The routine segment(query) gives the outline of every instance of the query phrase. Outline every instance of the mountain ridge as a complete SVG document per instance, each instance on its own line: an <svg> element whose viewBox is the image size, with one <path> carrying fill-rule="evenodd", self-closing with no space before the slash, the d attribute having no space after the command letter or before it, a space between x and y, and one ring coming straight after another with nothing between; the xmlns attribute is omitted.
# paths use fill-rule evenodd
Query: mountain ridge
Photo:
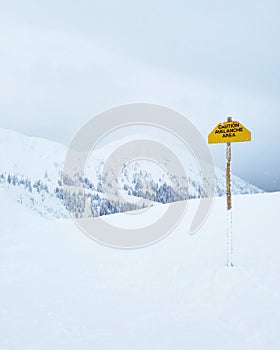
<svg viewBox="0 0 280 350"><path fill-rule="evenodd" d="M128 137L116 142L112 142L102 147L95 149L89 158L84 174L77 174L76 179L66 179L63 169L64 160L68 149L65 145L39 137L27 136L12 130L0 129L0 188L13 190L18 201L48 217L67 217L71 214L80 217L105 215L129 210L140 209L136 199L144 198L155 203L168 203L180 200L204 197L201 174L197 168L194 160L189 156L185 156L185 152L178 148L174 151L183 154L187 175L185 179L176 179L179 185L177 189L172 188L167 174L155 165L146 161L135 161L128 165L119 176L118 186L124 198L121 202L111 203L103 193L102 184L102 170L106 159L118 146L133 139ZM259 193L264 191L232 175L232 194ZM221 196L225 194L225 173L216 167L216 174L217 182L214 195ZM68 193L67 188L68 184L82 187L83 193ZM136 138L144 137L139 134ZM144 186L148 184L148 189Z"/></svg>

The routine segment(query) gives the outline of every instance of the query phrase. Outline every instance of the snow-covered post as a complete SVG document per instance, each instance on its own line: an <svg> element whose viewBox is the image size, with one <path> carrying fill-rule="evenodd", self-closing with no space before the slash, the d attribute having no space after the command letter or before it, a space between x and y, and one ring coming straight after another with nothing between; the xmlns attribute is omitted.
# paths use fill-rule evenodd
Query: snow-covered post
<svg viewBox="0 0 280 350"><path fill-rule="evenodd" d="M227 208L227 213L226 217L227 223L227 264L228 268L233 266L232 258L233 252L233 244L232 223L232 208L231 187L231 143L227 141L226 148L226 186ZM232 118L228 116L227 120L228 122L232 122Z"/></svg>

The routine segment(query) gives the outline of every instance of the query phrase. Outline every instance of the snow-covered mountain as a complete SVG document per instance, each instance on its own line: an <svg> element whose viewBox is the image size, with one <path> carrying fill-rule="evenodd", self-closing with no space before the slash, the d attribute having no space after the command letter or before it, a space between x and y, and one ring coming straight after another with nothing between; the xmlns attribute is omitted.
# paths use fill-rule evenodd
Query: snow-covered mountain
<svg viewBox="0 0 280 350"><path fill-rule="evenodd" d="M123 202L111 203L104 195L102 188L102 172L104 163L110 154L120 145L132 140L128 138L119 141L113 142L95 150L88 161L84 177L78 173L74 185L83 186L84 193L69 193L63 186L68 180L63 173L64 158L67 152L67 147L61 144L44 139L26 136L10 130L0 129L0 188L8 189L15 200L26 206L30 207L46 217L68 217L70 212L77 217L105 215L140 208L133 202L139 197L148 199L156 203L163 203L192 198L204 197L201 174L194 161L190 155L185 155L181 149L174 149L177 154L183 153L182 157L187 173L187 177L183 179L178 179L178 188L172 189L168 174L151 162L145 161L135 161L128 165L121 173L118 180L118 185L124 197ZM234 194L258 193L263 191L249 184L237 177L232 176L232 190ZM221 170L216 168L216 185L215 192L217 196L225 195L225 173Z"/></svg>

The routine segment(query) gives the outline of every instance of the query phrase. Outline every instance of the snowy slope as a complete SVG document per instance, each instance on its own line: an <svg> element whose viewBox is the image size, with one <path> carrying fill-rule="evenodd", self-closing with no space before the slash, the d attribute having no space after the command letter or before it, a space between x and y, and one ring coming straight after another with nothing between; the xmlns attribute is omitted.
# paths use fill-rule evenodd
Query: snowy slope
<svg viewBox="0 0 280 350"><path fill-rule="evenodd" d="M44 177L46 169L47 170L51 178L57 176L58 169L62 169L63 163L67 149L64 145L42 138L26 136L12 130L0 129L0 171L4 172L21 173L34 180L36 180Z"/></svg>
<svg viewBox="0 0 280 350"><path fill-rule="evenodd" d="M233 197L234 237L234 260L236 267L230 270L224 266L226 253L224 198L217 198L213 209L206 223L198 233L192 236L187 234L190 223L197 204L197 200L190 201L189 212L173 233L158 243L143 249L128 251L107 248L91 240L79 231L71 220L46 220L15 202L8 191L1 189L0 194L0 208L2 228L0 234L0 350L22 349L58 350L95 349L141 350L168 349L263 350L278 350L280 346L279 330L280 316L280 286L279 277L280 267L278 217L280 193L237 196ZM106 217L125 225L126 214L118 214ZM148 211L152 219L163 206L158 206ZM141 217L136 215L135 223L143 224Z"/></svg>

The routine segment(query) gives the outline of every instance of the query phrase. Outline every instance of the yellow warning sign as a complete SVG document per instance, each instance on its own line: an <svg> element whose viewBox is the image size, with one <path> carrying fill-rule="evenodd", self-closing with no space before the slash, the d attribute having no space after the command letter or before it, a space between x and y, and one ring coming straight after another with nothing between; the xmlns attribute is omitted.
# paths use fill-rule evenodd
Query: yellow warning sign
<svg viewBox="0 0 280 350"><path fill-rule="evenodd" d="M227 122L219 123L214 129L208 136L208 143L221 143L236 142L251 141L251 132L247 129L240 123L237 121L229 121Z"/></svg>

